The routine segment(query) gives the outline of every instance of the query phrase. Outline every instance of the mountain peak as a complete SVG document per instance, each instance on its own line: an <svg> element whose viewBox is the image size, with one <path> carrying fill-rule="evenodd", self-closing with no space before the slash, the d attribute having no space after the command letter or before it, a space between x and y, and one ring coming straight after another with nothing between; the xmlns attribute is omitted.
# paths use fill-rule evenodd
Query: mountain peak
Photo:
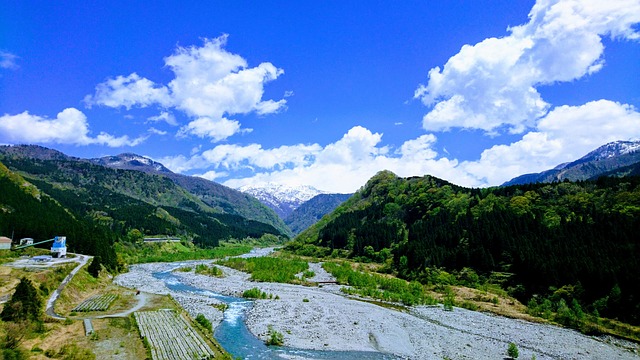
<svg viewBox="0 0 640 360"><path fill-rule="evenodd" d="M572 181L592 179L617 169L632 165L636 163L640 162L640 141L620 141L611 142L601 146L575 161L568 163L561 164L552 169L537 173L521 175L503 184L503 186L531 183L561 181L567 179Z"/></svg>
<svg viewBox="0 0 640 360"><path fill-rule="evenodd" d="M237 189L244 193L246 193L255 197L263 203L271 208L283 219L289 216L292 211L299 207L303 203L317 195L327 193L310 186L303 185L301 186L290 186L274 183L268 183L264 185L246 185Z"/></svg>
<svg viewBox="0 0 640 360"><path fill-rule="evenodd" d="M596 160L602 160L635 152L640 150L640 141L617 141L608 143L590 152L586 155L575 162L584 162Z"/></svg>
<svg viewBox="0 0 640 360"><path fill-rule="evenodd" d="M95 159L91 159L92 162L103 166L119 169L134 170L155 173L162 173L167 174L172 172L160 163L146 157L132 153L123 153L115 156L107 156Z"/></svg>

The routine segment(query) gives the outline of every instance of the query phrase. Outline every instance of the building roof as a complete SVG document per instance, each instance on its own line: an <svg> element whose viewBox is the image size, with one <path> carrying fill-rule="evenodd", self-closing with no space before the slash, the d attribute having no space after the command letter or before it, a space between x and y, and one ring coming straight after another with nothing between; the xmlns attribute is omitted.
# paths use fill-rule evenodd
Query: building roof
<svg viewBox="0 0 640 360"><path fill-rule="evenodd" d="M10 238L6 237L0 237L0 243L10 243L13 241Z"/></svg>

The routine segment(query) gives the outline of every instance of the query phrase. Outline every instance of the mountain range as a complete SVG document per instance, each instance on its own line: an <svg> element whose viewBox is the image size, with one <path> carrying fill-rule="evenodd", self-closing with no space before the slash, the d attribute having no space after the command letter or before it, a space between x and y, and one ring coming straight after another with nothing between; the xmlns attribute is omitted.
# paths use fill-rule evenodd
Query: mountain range
<svg viewBox="0 0 640 360"><path fill-rule="evenodd" d="M537 173L528 174L522 175L504 183L503 186L533 183L546 183L565 180L575 181L593 179L603 175L622 175L631 173L637 167L640 160L640 141L616 141L604 145L592 151L578 160L569 163L561 164L552 169ZM626 168L622 172L618 173L617 169Z"/></svg>
<svg viewBox="0 0 640 360"><path fill-rule="evenodd" d="M317 195L325 193L311 186L299 186L289 187L280 184L271 183L261 186L246 185L237 189L256 198L264 204L274 210L281 219L285 219L297 208L302 204Z"/></svg>
<svg viewBox="0 0 640 360"><path fill-rule="evenodd" d="M148 234L183 235L204 246L216 246L219 239L231 238L258 237L266 233L288 237L290 232L282 220L271 210L252 197L230 188L204 179L175 174L157 162L132 154L126 154L90 160L72 157L51 149L29 145L25 146L0 146L0 161L12 172L16 173L60 204L78 218L89 218L96 224L106 227L117 236L125 234L129 229L137 228Z"/></svg>

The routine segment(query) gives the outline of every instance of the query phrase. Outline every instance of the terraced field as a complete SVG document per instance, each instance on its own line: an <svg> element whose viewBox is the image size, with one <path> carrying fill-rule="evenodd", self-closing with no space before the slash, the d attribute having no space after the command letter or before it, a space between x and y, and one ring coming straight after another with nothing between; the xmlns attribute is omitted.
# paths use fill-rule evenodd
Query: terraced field
<svg viewBox="0 0 640 360"><path fill-rule="evenodd" d="M142 337L146 338L151 350L152 359L157 360L207 359L211 359L215 356L213 351L199 334L182 316L171 310L159 310L155 311L135 312L134 315Z"/></svg>
<svg viewBox="0 0 640 360"><path fill-rule="evenodd" d="M112 303L117 297L115 294L106 294L94 296L84 301L71 310L77 312L103 311L106 311Z"/></svg>

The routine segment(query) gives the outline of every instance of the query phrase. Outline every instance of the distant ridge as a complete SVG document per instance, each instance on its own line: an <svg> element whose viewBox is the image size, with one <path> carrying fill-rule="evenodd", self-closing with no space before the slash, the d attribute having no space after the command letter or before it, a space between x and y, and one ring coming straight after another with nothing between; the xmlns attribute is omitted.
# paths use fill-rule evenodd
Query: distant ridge
<svg viewBox="0 0 640 360"><path fill-rule="evenodd" d="M239 188L243 193L250 194L275 211L281 219L285 219L296 209L301 205L315 196L324 193L324 192L310 186L289 186L273 183L262 186L255 186L247 185Z"/></svg>
<svg viewBox="0 0 640 360"><path fill-rule="evenodd" d="M129 170L133 170L166 174L171 174L172 172L162 164L140 155L129 153L123 153L115 156L106 156L101 158L91 159L90 161L96 164L113 168Z"/></svg>
<svg viewBox="0 0 640 360"><path fill-rule="evenodd" d="M352 196L352 194L320 194L305 202L296 209L285 219L285 222L289 227L295 236L296 235L316 223L325 215L331 212L341 204Z"/></svg>
<svg viewBox="0 0 640 360"><path fill-rule="evenodd" d="M524 174L502 184L502 186L519 185L531 183L546 183L565 180L575 181L593 179L608 173L613 172L617 169L629 166L640 162L640 141L616 141L604 145L590 152L578 160L569 163L561 164L552 169L538 173Z"/></svg>
<svg viewBox="0 0 640 360"><path fill-rule="evenodd" d="M74 187L94 186L90 189L106 188L110 191L157 206L170 206L189 211L201 211L218 214L216 219L231 219L236 223L240 222L234 216L271 226L282 234L289 236L291 231L278 216L270 209L251 196L217 183L201 178L188 176L174 173L161 164L143 156L127 153L95 159L84 159L68 156L56 150L34 145L18 145L14 146L0 146L0 158L5 157L7 166L23 167L27 172L35 169L42 172L32 175L46 182L53 176L61 176L68 173L68 179L78 179ZM100 168L134 171L128 176L121 178L123 174L99 171Z"/></svg>

